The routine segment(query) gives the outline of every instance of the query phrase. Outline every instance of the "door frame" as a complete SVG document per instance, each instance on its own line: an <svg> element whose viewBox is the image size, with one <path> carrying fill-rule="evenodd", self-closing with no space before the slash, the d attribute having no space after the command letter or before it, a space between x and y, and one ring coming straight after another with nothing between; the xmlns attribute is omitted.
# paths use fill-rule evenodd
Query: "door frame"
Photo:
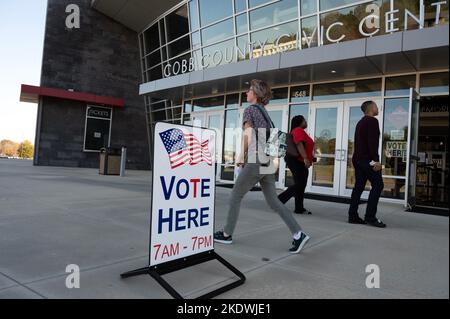
<svg viewBox="0 0 450 319"><path fill-rule="evenodd" d="M344 101L324 101L322 102L314 102L310 104L310 109L308 133L314 141L315 140L316 118L316 111L319 109L337 108L336 127L336 138L335 151L333 155L327 154L325 158L334 158L333 183L332 187L317 186L313 185L313 181L314 167L309 175L306 192L335 196L339 196L339 183L335 183L339 180L340 168L339 161L336 159L341 156L341 152L343 117Z"/></svg>
<svg viewBox="0 0 450 319"><path fill-rule="evenodd" d="M348 145L346 145L349 136L350 118L350 111L352 107L359 106L364 102L368 100L373 100L379 106L379 114L377 117L381 133L383 130L383 113L384 109L381 97L370 97L366 98L362 98L326 101L310 102L310 116L308 134L314 139L314 134L316 122L316 109L334 107L338 108L336 132L336 147L334 156L335 160L333 187L312 186L313 173L309 175L306 192L312 193L343 197L350 197L353 189L347 189L347 166L350 159L348 155ZM382 146L382 134L380 134L379 147L379 154L381 154ZM363 199L367 199L369 195L369 191L364 191L361 197ZM361 112L361 118L364 116Z"/></svg>
<svg viewBox="0 0 450 319"><path fill-rule="evenodd" d="M272 107L270 104L265 108L269 114L273 111L282 111L282 126L277 129L283 132L288 132L289 124L289 105L287 104L273 105ZM286 164L284 158L274 159L279 162L274 164L278 166L278 175L276 179L276 188L281 189L285 188L285 182Z"/></svg>

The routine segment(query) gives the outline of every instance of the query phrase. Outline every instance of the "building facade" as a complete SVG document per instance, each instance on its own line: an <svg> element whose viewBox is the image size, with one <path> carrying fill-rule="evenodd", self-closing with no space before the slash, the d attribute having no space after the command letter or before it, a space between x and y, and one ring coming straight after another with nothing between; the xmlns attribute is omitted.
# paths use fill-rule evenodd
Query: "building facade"
<svg viewBox="0 0 450 319"><path fill-rule="evenodd" d="M159 121L208 127L216 130L220 137L217 147L217 180L223 184L232 184L236 178L235 157L240 141L239 130L246 104L245 94L250 80L254 78L265 80L272 86L274 98L268 106L268 111L278 128L288 132L291 118L302 113L309 121L309 133L315 140L317 162L312 169L306 192L323 196L349 197L354 183L354 173L351 163L355 126L361 116L360 106L366 99L374 100L380 107L379 123L382 134L379 151L382 157L384 185L383 200L396 202L411 206L419 205L446 209L448 215L448 1L430 0L240 0L139 1L135 0L112 1L93 0L89 13L96 16L102 14L111 18L107 23L118 23L108 32L120 34L120 41L129 41L123 50L130 54L117 56L119 69L130 77L138 75L140 101L132 81L106 83L98 92L121 98L127 95L136 107L136 117L142 114L146 121L146 128L136 127L142 139L148 141L151 149L154 124ZM277 187L283 188L294 182L282 159L277 174ZM49 73L49 85L58 87L59 78ZM102 42L102 48L117 48L118 43ZM90 81L82 90L91 92L95 85ZM94 59L98 57L92 47L85 50ZM132 49L133 35L138 45ZM141 68L134 67L137 61Z"/></svg>

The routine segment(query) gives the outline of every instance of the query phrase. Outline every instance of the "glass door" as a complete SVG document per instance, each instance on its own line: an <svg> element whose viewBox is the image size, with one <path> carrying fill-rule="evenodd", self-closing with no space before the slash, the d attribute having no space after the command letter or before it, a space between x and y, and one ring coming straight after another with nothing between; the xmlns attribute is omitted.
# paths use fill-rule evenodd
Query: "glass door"
<svg viewBox="0 0 450 319"><path fill-rule="evenodd" d="M341 196L350 197L355 184L355 174L352 159L354 151L354 145L356 125L363 116L361 105L367 100L349 100L344 102L344 109L342 135L342 142L339 159L341 173L340 174L340 180L339 195ZM370 191L370 183L367 182L365 190L362 195L362 198L367 199ZM377 104L381 112L382 107L381 100L373 100ZM380 118L382 118L379 114L378 118L380 125L380 132L382 132ZM381 147L381 135L380 137L380 149Z"/></svg>
<svg viewBox="0 0 450 319"><path fill-rule="evenodd" d="M419 115L420 109L419 105L420 101L420 97L418 93L411 87L410 93L409 106L409 116L408 145L407 158L407 170L406 175L407 179L406 183L407 187L407 190L405 194L405 205L408 209L412 209L416 204L416 187L417 165L419 159L418 154L419 123Z"/></svg>
<svg viewBox="0 0 450 319"><path fill-rule="evenodd" d="M273 107L269 105L267 108L268 113L274 124L276 128L284 132L288 132L288 119L289 115L287 106L273 106ZM284 188L285 180L285 174L286 166L285 162L283 158L275 158L274 162L276 170L276 187L282 189L280 188Z"/></svg>
<svg viewBox="0 0 450 319"><path fill-rule="evenodd" d="M216 131L216 146L215 144L216 153L214 154L216 162L216 172L217 180L221 179L220 178L220 170L222 163L222 151L223 135L224 115L224 111L217 111L211 112L205 112L193 113L191 116L191 121L184 123L187 125L191 125L195 127L199 127L212 129Z"/></svg>
<svg viewBox="0 0 450 319"><path fill-rule="evenodd" d="M313 166L308 183L308 192L330 195L339 195L340 163L343 156L341 147L343 126L343 102L325 102L311 105L309 133L315 142L314 155L318 161Z"/></svg>

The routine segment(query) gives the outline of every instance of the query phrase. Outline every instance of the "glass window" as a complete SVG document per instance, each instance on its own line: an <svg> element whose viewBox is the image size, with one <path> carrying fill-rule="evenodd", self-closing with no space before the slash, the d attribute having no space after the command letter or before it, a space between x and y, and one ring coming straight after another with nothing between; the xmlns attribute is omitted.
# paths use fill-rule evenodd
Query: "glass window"
<svg viewBox="0 0 450 319"><path fill-rule="evenodd" d="M218 96L216 97L206 98L194 100L193 103L193 112L205 110L223 109L224 107L224 96Z"/></svg>
<svg viewBox="0 0 450 319"><path fill-rule="evenodd" d="M269 2L274 1L272 0L249 0L249 4L250 8L256 7L257 6L262 5ZM283 0L279 2L285 1Z"/></svg>
<svg viewBox="0 0 450 319"><path fill-rule="evenodd" d="M247 9L247 0L235 0L235 9L236 13L238 13Z"/></svg>
<svg viewBox="0 0 450 319"><path fill-rule="evenodd" d="M227 63L231 63L235 61L234 48L234 39L231 40L225 41L220 43L203 48L203 54L205 58L203 63L207 69L207 67L212 67L225 64Z"/></svg>
<svg viewBox="0 0 450 319"><path fill-rule="evenodd" d="M309 115L309 104L294 104L290 106L289 121L289 132L291 129L291 123L292 119L296 116L301 115L308 121Z"/></svg>
<svg viewBox="0 0 450 319"><path fill-rule="evenodd" d="M225 113L225 128L223 146L223 158L221 162L225 164L222 166L221 177L222 180L234 181L234 166L235 162L237 145L238 121L238 110L227 110Z"/></svg>
<svg viewBox="0 0 450 319"><path fill-rule="evenodd" d="M270 101L269 105L286 104L288 103L288 88L279 88L275 89L272 89L272 98Z"/></svg>
<svg viewBox="0 0 450 319"><path fill-rule="evenodd" d="M201 45L201 43L200 32L196 32L192 33L192 45L193 49L199 48Z"/></svg>
<svg viewBox="0 0 450 319"><path fill-rule="evenodd" d="M161 44L164 45L167 43L166 39L165 30L165 26L164 19L161 19L158 24L159 24L160 36Z"/></svg>
<svg viewBox="0 0 450 319"><path fill-rule="evenodd" d="M388 96L398 96L405 95L409 96L410 92L410 88L415 88L416 76L417 75L409 75L405 76L395 77L386 78L385 89L385 95Z"/></svg>
<svg viewBox="0 0 450 319"><path fill-rule="evenodd" d="M157 23L144 32L144 37L146 52L147 54L159 48L160 47L159 34L158 24Z"/></svg>
<svg viewBox="0 0 450 319"><path fill-rule="evenodd" d="M230 37L234 35L234 33L233 28L234 28L232 19L229 19L202 30L202 44L205 45L212 44Z"/></svg>
<svg viewBox="0 0 450 319"><path fill-rule="evenodd" d="M359 32L360 21L368 15L368 4L362 4L356 6L344 8L337 11L328 12L320 16L321 24L324 29L323 41L325 45L327 44L358 39L365 37ZM372 21L368 19L362 29L367 33L371 33L377 30L375 26L380 25L378 20ZM376 4L381 8L381 0L370 2L370 5ZM338 22L342 23L342 25L334 24ZM333 1L327 1L327 3L333 3Z"/></svg>
<svg viewBox="0 0 450 319"><path fill-rule="evenodd" d="M191 30L194 31L198 29L200 25L199 21L198 10L198 4L197 0L193 0L189 2L189 14Z"/></svg>
<svg viewBox="0 0 450 319"><path fill-rule="evenodd" d="M146 57L147 61L147 68L151 68L161 63L162 62L161 57L161 55L160 50L156 51L156 52L151 54Z"/></svg>
<svg viewBox="0 0 450 319"><path fill-rule="evenodd" d="M381 96L381 79L370 79L368 80L362 80L358 81L344 82L321 84L315 85L313 88L313 100L330 100L348 98L370 97L375 96Z"/></svg>
<svg viewBox="0 0 450 319"><path fill-rule="evenodd" d="M307 86L303 86L291 87L291 91L290 102L293 103L309 102L310 98L310 85L305 85Z"/></svg>
<svg viewBox="0 0 450 319"><path fill-rule="evenodd" d="M350 5L356 1L354 0L320 0L320 10L322 11L331 9L346 5Z"/></svg>
<svg viewBox="0 0 450 319"><path fill-rule="evenodd" d="M301 5L301 15L303 16L315 13L317 10L316 6L317 2L316 0L302 0L300 1Z"/></svg>
<svg viewBox="0 0 450 319"><path fill-rule="evenodd" d="M297 0L283 0L261 8L254 10L250 12L250 26L251 30L253 30L269 26L298 17L298 4Z"/></svg>
<svg viewBox="0 0 450 319"><path fill-rule="evenodd" d="M242 14L236 17L236 24L237 34L248 32L248 27L247 14Z"/></svg>
<svg viewBox="0 0 450 319"><path fill-rule="evenodd" d="M417 17L419 16L420 8L420 1L402 0L394 0L394 9L399 10L401 14L396 15L397 20L394 26L400 29L400 30L404 30L405 19L404 9L408 9L411 13L413 15ZM424 27L430 27L435 25L436 15L436 5L431 5L440 1L434 0L424 0L425 10ZM448 2L440 6L439 24L448 24L448 9L449 11ZM409 17L408 19L407 26L408 30L419 29L419 24L413 18ZM390 11L390 1L384 1L382 6L381 11L382 16L384 16L385 12ZM384 20L382 25L384 28Z"/></svg>
<svg viewBox="0 0 450 319"><path fill-rule="evenodd" d="M253 57L256 58L281 52L297 49L298 44L297 41L298 26L297 22L292 22L275 27L271 27L267 29L255 32L251 34L251 41L255 43L253 53Z"/></svg>
<svg viewBox="0 0 450 319"><path fill-rule="evenodd" d="M194 110L193 109L192 101L186 101L184 104L184 113L190 113Z"/></svg>
<svg viewBox="0 0 450 319"><path fill-rule="evenodd" d="M188 18L187 7L188 6L184 5L177 10L169 14L166 18L167 37L168 37L167 41L169 42L178 38L188 33L189 33L189 25Z"/></svg>
<svg viewBox="0 0 450 319"><path fill-rule="evenodd" d="M169 59L190 51L190 41L189 36L185 36L185 37L172 43L168 45L168 49Z"/></svg>
<svg viewBox="0 0 450 319"><path fill-rule="evenodd" d="M317 19L316 15L311 17L307 18L301 20L301 44L302 48L306 48L317 47L318 45L318 41L319 33L317 25Z"/></svg>
<svg viewBox="0 0 450 319"><path fill-rule="evenodd" d="M233 9L232 0L223 0L219 1L215 0L199 0L200 10L200 14L201 26L205 26L215 21L231 16L233 13Z"/></svg>
<svg viewBox="0 0 450 319"><path fill-rule="evenodd" d="M386 166L382 175L395 176L406 176L407 145L408 127L409 98L399 98L395 99L386 99L384 109L384 125L383 132L382 155L382 164Z"/></svg>
<svg viewBox="0 0 450 319"><path fill-rule="evenodd" d="M388 178L384 177L383 180L384 184L384 188L381 195L382 197L387 198L399 199L403 200L405 197L405 179L392 178Z"/></svg>
<svg viewBox="0 0 450 319"><path fill-rule="evenodd" d="M241 106L244 108L248 108L246 107L250 106L250 103L247 102L247 92L243 92L241 95Z"/></svg>
<svg viewBox="0 0 450 319"><path fill-rule="evenodd" d="M237 50L237 60L240 61L249 59L250 55L250 50L249 46L248 35L244 35L237 38L237 43L239 50Z"/></svg>
<svg viewBox="0 0 450 319"><path fill-rule="evenodd" d="M448 95L449 89L449 75L447 71L443 73L438 73L424 74L420 75L420 94L439 93L447 93Z"/></svg>
<svg viewBox="0 0 450 319"><path fill-rule="evenodd" d="M159 65L151 69L147 72L148 74L148 81L152 81L160 79L163 77L162 74L162 70L161 65Z"/></svg>
<svg viewBox="0 0 450 319"><path fill-rule="evenodd" d="M239 106L239 94L231 94L226 96L226 108L229 109L238 108Z"/></svg>

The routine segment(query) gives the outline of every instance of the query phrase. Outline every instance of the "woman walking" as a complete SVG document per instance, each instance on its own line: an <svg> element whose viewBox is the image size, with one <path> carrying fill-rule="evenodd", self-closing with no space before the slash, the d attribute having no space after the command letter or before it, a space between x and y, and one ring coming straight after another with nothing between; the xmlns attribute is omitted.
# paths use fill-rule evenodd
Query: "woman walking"
<svg viewBox="0 0 450 319"><path fill-rule="evenodd" d="M284 204L290 200L291 198L295 196L295 213L300 214L307 213L312 214L304 208L304 195L309 173L309 169L312 165L313 159L314 142L305 131L307 127L307 121L303 116L299 115L294 117L291 122L291 133L292 141L298 154L287 154L285 158L286 163L293 175L295 184L291 186L278 196L279 200Z"/></svg>
<svg viewBox="0 0 450 319"><path fill-rule="evenodd" d="M247 100L251 105L245 110L243 118L244 126L244 130L241 153L237 161L237 166L242 168L234 186L231 196L227 222L223 230L219 231L214 234L214 241L225 244L232 244L232 236L236 226L240 210L240 205L244 195L248 192L259 182L261 186L266 201L271 208L278 213L291 231L293 238L292 247L288 250L292 253L299 253L306 243L310 238L305 234L288 209L280 201L277 196L275 185L275 177L273 173L265 174L261 166L268 166L260 160L264 156L257 152L263 152L265 141L262 134L258 134L259 129L265 131L270 129L270 125L266 120L269 116L265 108L271 97L271 89L265 82L258 80L252 80L247 95Z"/></svg>

